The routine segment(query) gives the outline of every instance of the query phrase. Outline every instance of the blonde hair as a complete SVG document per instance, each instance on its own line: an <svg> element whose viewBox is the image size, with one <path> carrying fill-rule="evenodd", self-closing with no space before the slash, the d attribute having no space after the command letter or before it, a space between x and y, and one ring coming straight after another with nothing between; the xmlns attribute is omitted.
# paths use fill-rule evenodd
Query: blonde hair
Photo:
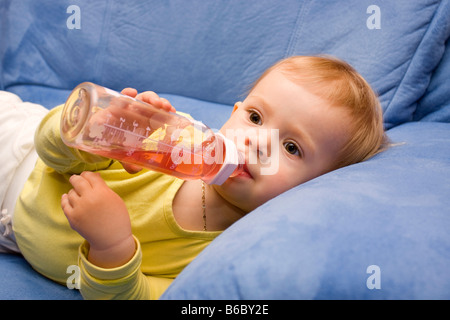
<svg viewBox="0 0 450 320"><path fill-rule="evenodd" d="M377 96L363 77L349 64L336 58L328 56L293 56L280 61L265 71L253 86L253 88L270 72L276 69L281 71L286 76L306 89L337 107L344 107L352 118L352 125L349 129L350 138L339 153L334 169L363 161L382 151L387 148L389 141L384 131L382 110Z"/></svg>

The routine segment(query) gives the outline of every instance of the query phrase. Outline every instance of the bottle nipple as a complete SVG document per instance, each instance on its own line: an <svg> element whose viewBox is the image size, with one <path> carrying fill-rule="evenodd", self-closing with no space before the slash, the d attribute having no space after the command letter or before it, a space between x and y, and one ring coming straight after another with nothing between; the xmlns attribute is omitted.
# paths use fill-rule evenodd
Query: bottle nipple
<svg viewBox="0 0 450 320"><path fill-rule="evenodd" d="M237 151L238 155L238 162L237 166L230 176L231 177L237 176L238 175L244 171L245 159L244 155L239 151Z"/></svg>
<svg viewBox="0 0 450 320"><path fill-rule="evenodd" d="M219 140L223 140L223 144L225 152L225 156L222 166L217 174L213 178L203 180L208 184L215 184L220 185L224 183L230 176L234 176L238 174L244 170L244 165L245 161L244 157L237 149L236 145L229 139L225 137L222 133L219 132L215 134Z"/></svg>

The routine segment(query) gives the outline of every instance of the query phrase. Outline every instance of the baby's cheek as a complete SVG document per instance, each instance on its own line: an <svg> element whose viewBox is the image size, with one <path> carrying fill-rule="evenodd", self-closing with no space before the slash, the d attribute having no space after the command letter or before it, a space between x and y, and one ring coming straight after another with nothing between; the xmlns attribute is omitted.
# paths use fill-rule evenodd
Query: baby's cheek
<svg viewBox="0 0 450 320"><path fill-rule="evenodd" d="M279 175L267 176L267 181L265 185L265 191L267 199L268 200L279 195L280 194L290 189L293 185L291 180L289 176L278 174Z"/></svg>

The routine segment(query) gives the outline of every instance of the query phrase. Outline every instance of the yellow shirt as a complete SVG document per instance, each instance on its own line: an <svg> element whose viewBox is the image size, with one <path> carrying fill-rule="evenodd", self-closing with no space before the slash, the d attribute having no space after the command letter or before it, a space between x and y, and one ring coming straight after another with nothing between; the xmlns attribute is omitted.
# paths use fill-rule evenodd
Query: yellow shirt
<svg viewBox="0 0 450 320"><path fill-rule="evenodd" d="M81 292L83 297L91 299L157 299L174 279L220 232L191 231L182 229L175 220L172 210L172 202L183 181L177 178L152 171L145 170L133 175L127 173L119 162L86 153L66 146L61 139L59 130L61 106L50 111L40 124L35 137L36 149L40 157L17 202L14 220L14 230L18 245L22 253L33 268L45 276L64 285L73 272L68 270L69 266L78 264L81 272ZM102 269L90 263L87 259L88 245L80 235L71 229L60 205L61 196L72 188L68 180L72 174L78 174L85 170L98 171L109 187L124 200L130 215L132 230L137 242L137 249L133 258L123 266L111 269Z"/></svg>

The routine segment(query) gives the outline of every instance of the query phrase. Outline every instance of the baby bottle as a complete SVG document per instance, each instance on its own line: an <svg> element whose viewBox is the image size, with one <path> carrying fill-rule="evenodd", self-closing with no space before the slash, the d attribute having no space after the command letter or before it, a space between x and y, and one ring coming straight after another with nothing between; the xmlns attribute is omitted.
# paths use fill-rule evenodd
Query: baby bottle
<svg viewBox="0 0 450 320"><path fill-rule="evenodd" d="M228 177L237 175L243 171L244 157L237 149L235 144L219 132L215 132L207 126L200 122L181 115L177 113L161 110L151 105L109 89L89 82L85 82L78 85L70 94L63 109L61 119L61 133L62 139L66 145L91 153L143 167L178 177L185 180L201 179L209 184L222 184Z"/></svg>

